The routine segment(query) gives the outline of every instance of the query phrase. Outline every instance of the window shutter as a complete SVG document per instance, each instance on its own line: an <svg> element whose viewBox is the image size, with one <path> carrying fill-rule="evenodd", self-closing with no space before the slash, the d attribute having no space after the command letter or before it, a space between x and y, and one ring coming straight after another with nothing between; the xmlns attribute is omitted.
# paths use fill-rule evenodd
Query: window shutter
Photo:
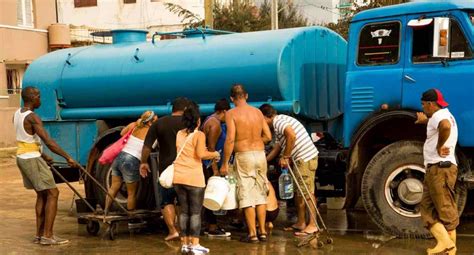
<svg viewBox="0 0 474 255"><path fill-rule="evenodd" d="M19 25L23 25L23 2L24 1L20 0L15 1L17 2L17 24Z"/></svg>
<svg viewBox="0 0 474 255"><path fill-rule="evenodd" d="M33 27L33 15L32 4L32 0L22 0L24 1L25 9L25 16L24 25L26 26Z"/></svg>

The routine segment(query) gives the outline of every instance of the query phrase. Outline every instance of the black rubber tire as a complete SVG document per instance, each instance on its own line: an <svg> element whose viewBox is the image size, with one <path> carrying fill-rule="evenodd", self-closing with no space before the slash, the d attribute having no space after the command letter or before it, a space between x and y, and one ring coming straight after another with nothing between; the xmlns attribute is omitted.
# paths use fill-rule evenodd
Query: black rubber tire
<svg viewBox="0 0 474 255"><path fill-rule="evenodd" d="M91 220L90 219L87 223L86 228L87 232L91 235L97 235L100 229L100 226L99 222Z"/></svg>
<svg viewBox="0 0 474 255"><path fill-rule="evenodd" d="M420 217L407 217L399 214L391 208L385 197L385 183L390 174L397 168L402 165L409 164L414 164L423 167L423 143L419 141L398 141L385 147L376 154L368 164L363 176L361 189L362 201L367 212L375 224L379 226L385 233L404 238L430 238L431 234L424 227ZM460 213L463 211L467 196L467 190L465 186L457 183L456 188L456 200L458 204L458 209Z"/></svg>

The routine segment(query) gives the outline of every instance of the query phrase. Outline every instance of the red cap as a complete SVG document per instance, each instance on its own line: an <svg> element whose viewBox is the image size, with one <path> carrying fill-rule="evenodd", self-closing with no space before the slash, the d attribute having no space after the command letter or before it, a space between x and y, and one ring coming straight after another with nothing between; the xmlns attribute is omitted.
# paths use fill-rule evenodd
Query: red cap
<svg viewBox="0 0 474 255"><path fill-rule="evenodd" d="M443 107L443 108L448 106L449 104L445 101L442 93L437 89L431 89L424 92L421 99L423 101L427 101L436 102L439 106Z"/></svg>

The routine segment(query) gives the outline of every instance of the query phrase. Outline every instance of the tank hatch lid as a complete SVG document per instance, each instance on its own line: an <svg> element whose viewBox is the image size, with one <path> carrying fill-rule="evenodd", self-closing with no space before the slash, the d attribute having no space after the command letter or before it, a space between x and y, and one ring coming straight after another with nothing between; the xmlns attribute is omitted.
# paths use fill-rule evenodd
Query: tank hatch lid
<svg viewBox="0 0 474 255"><path fill-rule="evenodd" d="M140 42L146 42L146 36L149 32L147 30L133 29L116 29L110 31L112 36L113 44L125 43Z"/></svg>

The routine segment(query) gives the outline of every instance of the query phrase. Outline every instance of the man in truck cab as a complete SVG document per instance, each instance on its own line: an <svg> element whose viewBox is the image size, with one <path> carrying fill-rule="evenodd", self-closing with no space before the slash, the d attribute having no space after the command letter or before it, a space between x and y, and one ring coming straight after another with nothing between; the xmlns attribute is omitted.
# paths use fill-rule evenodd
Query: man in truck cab
<svg viewBox="0 0 474 255"><path fill-rule="evenodd" d="M54 159L42 152L41 141L53 152L65 158L69 166L74 167L78 167L78 163L57 144L47 133L39 116L33 112L35 109L39 108L41 104L40 93L38 89L34 87L25 87L21 93L24 106L15 112L13 121L16 133L17 147L17 164L23 178L24 187L28 189L34 189L37 195L36 204L36 221L37 227L36 236L33 242L38 244L49 245L55 245L68 243L70 241L58 237L53 234L53 228L54 222L57 212L57 206L59 193L52 173L47 163Z"/></svg>
<svg viewBox="0 0 474 255"><path fill-rule="evenodd" d="M444 99L442 93L436 89L431 89L423 93L421 100L422 102L423 113L417 113L417 124L427 124L427 138L425 142L423 150L424 162L426 169L426 173L423 188L423 194L420 206L422 219L425 225L436 239L437 243L435 247L427 250L427 254L437 254L441 253L456 254L456 228L459 223L459 219L458 212L454 196L455 192L454 190L458 172L457 163L455 156L455 148L457 143L458 133L457 125L453 116L447 108L448 104Z"/></svg>

